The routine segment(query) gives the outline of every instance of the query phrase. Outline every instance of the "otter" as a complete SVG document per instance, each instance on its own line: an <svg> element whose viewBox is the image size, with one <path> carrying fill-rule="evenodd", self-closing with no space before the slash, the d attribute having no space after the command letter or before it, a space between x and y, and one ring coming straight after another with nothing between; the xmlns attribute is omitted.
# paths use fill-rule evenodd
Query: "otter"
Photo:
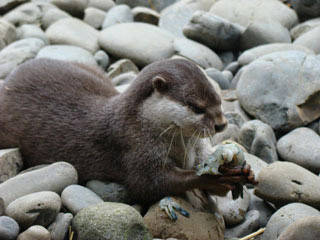
<svg viewBox="0 0 320 240"><path fill-rule="evenodd" d="M194 167L211 153L213 148L209 141L211 136L225 128L228 123L222 112L220 97L201 70L192 62L179 59L158 61L149 65L142 70L128 89L123 93L119 94L110 81L101 70L81 64L49 59L34 59L22 64L8 76L0 90L0 148L19 147L26 167L62 161L68 162L76 168L81 182L93 179L113 181L125 184L133 201L144 205L153 203L166 196L181 195L187 192L197 195L203 190L209 191L214 194L224 195L243 179L241 172L219 176L197 175ZM204 200L200 197L195 205L201 206Z"/></svg>

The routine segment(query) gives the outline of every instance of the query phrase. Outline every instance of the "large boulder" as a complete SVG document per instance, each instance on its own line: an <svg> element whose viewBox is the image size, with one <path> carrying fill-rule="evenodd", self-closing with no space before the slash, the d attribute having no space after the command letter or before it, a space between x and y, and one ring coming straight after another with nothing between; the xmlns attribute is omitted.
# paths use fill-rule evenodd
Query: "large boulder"
<svg viewBox="0 0 320 240"><path fill-rule="evenodd" d="M279 52L264 56L253 62L244 69L237 85L237 92L238 98L243 108L251 115L270 125L277 133L281 133L289 131L297 127L307 124L320 117L320 104L318 100L320 96L320 61L315 57L302 52L292 51L286 52Z"/></svg>

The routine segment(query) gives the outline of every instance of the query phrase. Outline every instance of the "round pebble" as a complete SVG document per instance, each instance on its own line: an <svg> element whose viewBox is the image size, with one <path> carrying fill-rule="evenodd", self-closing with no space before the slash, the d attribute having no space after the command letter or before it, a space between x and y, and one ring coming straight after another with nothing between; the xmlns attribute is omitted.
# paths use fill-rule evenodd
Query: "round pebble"
<svg viewBox="0 0 320 240"><path fill-rule="evenodd" d="M20 229L18 223L13 219L7 216L0 216L0 239L3 240L14 240L17 238Z"/></svg>
<svg viewBox="0 0 320 240"><path fill-rule="evenodd" d="M50 232L45 228L42 226L35 225L29 228L18 236L17 240L51 240Z"/></svg>

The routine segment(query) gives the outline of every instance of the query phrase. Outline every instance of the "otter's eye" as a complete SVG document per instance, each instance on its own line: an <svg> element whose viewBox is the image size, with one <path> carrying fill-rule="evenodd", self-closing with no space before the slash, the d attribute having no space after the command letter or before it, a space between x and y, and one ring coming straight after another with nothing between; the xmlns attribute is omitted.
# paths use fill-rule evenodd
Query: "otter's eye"
<svg viewBox="0 0 320 240"><path fill-rule="evenodd" d="M204 107L200 107L200 106L194 104L190 104L191 109L197 114L204 114L206 111Z"/></svg>

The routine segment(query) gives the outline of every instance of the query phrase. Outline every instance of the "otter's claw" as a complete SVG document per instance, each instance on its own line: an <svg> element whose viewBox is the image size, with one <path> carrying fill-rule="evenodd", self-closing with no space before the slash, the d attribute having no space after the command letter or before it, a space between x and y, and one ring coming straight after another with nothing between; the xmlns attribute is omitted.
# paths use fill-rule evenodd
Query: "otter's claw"
<svg viewBox="0 0 320 240"><path fill-rule="evenodd" d="M189 217L189 213L185 210L177 203L169 197L166 197L162 199L159 204L160 208L164 210L168 216L172 221L176 221L178 218L175 212L176 209L182 215L186 217Z"/></svg>

